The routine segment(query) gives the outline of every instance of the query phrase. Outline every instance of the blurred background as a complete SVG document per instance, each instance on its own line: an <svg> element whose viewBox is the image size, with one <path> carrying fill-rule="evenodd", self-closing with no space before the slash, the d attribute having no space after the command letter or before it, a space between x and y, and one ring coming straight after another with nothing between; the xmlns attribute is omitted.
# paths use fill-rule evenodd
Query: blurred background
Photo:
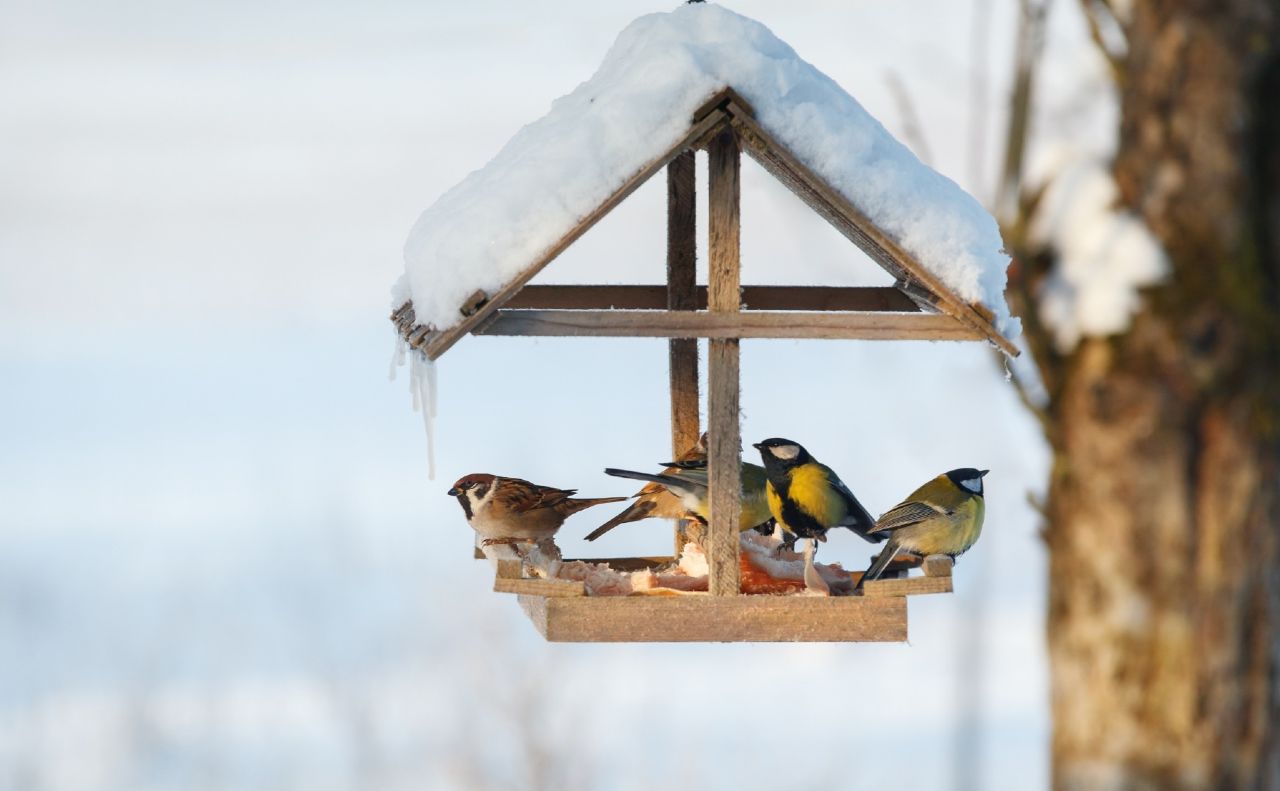
<svg viewBox="0 0 1280 791"><path fill-rule="evenodd" d="M1041 788L1050 784L1049 691L1045 643L1046 563L1039 512L1051 461L1040 427L999 359L979 344L744 342L743 437L792 436L834 467L876 514L944 468L989 466L987 532L958 568L956 595L913 599L906 645L547 645L471 555L472 535L446 488L461 474L490 470L605 497L635 488L600 474L605 465L644 468L667 457L666 344L656 340L464 339L439 363L438 477L428 481L422 419L411 411L406 369L391 383L390 286L402 269L401 246L418 213L592 72L619 31L638 15L669 8L644 2L255 2L0 0L0 768L0 789L628 789L675 781L688 787ZM734 0L727 6L759 20L842 86L926 161L996 209L1027 3L1003 0L776 3ZM1031 152L1110 151L1117 110L1086 16L1068 3L1042 18ZM756 166L744 162L744 283L884 284L888 278ZM655 282L663 270L665 185L657 178L593 230L536 282ZM567 556L669 552L666 523L628 525L589 547L577 539L609 516L602 507L571 519L560 536ZM859 567L869 553L850 533L824 547L825 558ZM1034 370L1019 373L1035 399Z"/></svg>

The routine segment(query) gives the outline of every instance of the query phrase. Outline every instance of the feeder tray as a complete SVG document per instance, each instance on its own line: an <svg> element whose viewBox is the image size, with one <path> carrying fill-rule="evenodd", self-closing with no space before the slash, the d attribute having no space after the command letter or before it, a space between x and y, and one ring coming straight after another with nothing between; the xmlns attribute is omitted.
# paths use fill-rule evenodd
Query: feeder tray
<svg viewBox="0 0 1280 791"><path fill-rule="evenodd" d="M586 596L582 583L521 577L518 566L499 564L494 590L515 593L525 612L548 641L906 641L908 595L951 592L951 560L931 557L924 562L924 575L876 580L865 585L865 595L823 597L740 594L737 521L740 507L739 342L745 338L984 341L1015 357L1018 349L995 329L989 309L964 300L756 122L749 104L727 87L694 114L683 140L643 167L560 239L494 293L477 292L461 306L461 321L443 330L419 324L408 301L390 317L409 346L434 361L467 334L514 336L668 337L673 452L679 454L700 437L698 338L708 338L708 455L710 516L704 545L709 566L708 592L667 596ZM740 156L742 149L897 280L893 287L841 288L740 284ZM665 167L668 187L667 282L664 286L526 285L528 281L638 187ZM709 276L706 288L696 285L695 150L708 151ZM631 566L670 558L613 560ZM686 537L677 527L675 553L678 557Z"/></svg>
<svg viewBox="0 0 1280 791"><path fill-rule="evenodd" d="M545 639L552 642L903 642L907 640L907 596L952 592L952 558L940 555L907 561L895 560L885 578L867 582L861 595L829 596L749 594L715 597L706 592L658 592L645 595L587 595L583 581L523 576L524 563L505 548L492 559L495 570L494 592L515 593L522 609ZM617 570L626 571L669 564L673 558L582 559L587 563L604 563ZM851 572L850 583L856 585L863 572ZM909 575L910 568L921 567L923 575Z"/></svg>

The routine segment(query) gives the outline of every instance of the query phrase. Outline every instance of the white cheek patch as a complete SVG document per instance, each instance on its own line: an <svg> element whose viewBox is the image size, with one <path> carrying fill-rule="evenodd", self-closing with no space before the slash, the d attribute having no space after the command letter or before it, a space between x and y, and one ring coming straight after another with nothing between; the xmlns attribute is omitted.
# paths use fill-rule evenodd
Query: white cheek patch
<svg viewBox="0 0 1280 791"><path fill-rule="evenodd" d="M981 478L965 479L961 481L961 485L970 492L977 494L981 493L982 489L982 482Z"/></svg>
<svg viewBox="0 0 1280 791"><path fill-rule="evenodd" d="M483 496L478 496L474 488L467 491L469 498L477 508L491 500L496 488L496 481L495 484L488 486L485 491Z"/></svg>
<svg viewBox="0 0 1280 791"><path fill-rule="evenodd" d="M776 446L771 449L773 455L777 458L783 460L794 460L799 454L800 448L796 445L783 445Z"/></svg>

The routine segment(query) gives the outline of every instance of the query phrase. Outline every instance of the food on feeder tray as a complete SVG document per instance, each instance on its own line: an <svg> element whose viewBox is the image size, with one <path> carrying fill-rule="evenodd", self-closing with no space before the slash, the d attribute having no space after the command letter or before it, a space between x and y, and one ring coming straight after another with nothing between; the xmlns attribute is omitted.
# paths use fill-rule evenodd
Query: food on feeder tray
<svg viewBox="0 0 1280 791"><path fill-rule="evenodd" d="M593 541L614 528L622 524L650 518L680 518L685 515L686 509L677 496L671 493L660 483L649 482L634 495L635 501L620 513L586 536L586 541ZM678 457L677 462L706 461L707 434L703 433L694 445ZM662 472L671 474L678 471L676 467L669 467Z"/></svg>
<svg viewBox="0 0 1280 791"><path fill-rule="evenodd" d="M771 514L783 530L797 537L824 541L827 530L834 527L846 527L861 537L875 544L884 538L869 533L875 522L849 489L832 469L818 462L799 444L787 439L771 438L752 445L760 451L768 478L767 495Z"/></svg>
<svg viewBox="0 0 1280 791"><path fill-rule="evenodd" d="M536 548L525 555L525 562L538 576L582 582L588 596L677 595L708 590L708 564L703 548L690 541L684 545L678 563L662 567L632 571L615 570L606 564L583 561L561 562ZM779 540L748 531L740 537L741 593L789 595L805 593L805 559L799 554L779 550ZM852 576L838 564L813 564L812 568L817 572L833 594L849 594L853 590Z"/></svg>
<svg viewBox="0 0 1280 791"><path fill-rule="evenodd" d="M658 475L606 467L605 473L611 476L643 480L662 485L678 497L685 508L706 524L709 517L709 474L704 463L700 466L693 466L687 469L675 469L668 473ZM739 530L748 530L769 521L771 517L765 491L766 478L764 469L760 466L744 462L741 466L741 478Z"/></svg>
<svg viewBox="0 0 1280 791"><path fill-rule="evenodd" d="M484 539L483 544L539 541L553 537L568 516L592 506L625 500L625 497L592 498L572 498L576 491L537 485L522 479L475 473L460 478L447 493L457 498L471 527Z"/></svg>
<svg viewBox="0 0 1280 791"><path fill-rule="evenodd" d="M740 589L743 594L788 594L801 593L812 587L805 581L806 565L819 575L832 594L847 594L853 590L852 576L839 564L829 564L808 563L803 555L783 549L780 539L749 532L741 534L739 559L740 565Z"/></svg>
<svg viewBox="0 0 1280 791"><path fill-rule="evenodd" d="M691 542L685 544L678 562L661 567L631 571L623 571L612 568L607 563L577 560L565 562L546 557L539 549L525 555L525 561L538 576L582 582L588 596L665 595L675 595L691 592L704 592L708 590L708 563L701 547Z"/></svg>
<svg viewBox="0 0 1280 791"><path fill-rule="evenodd" d="M859 582L877 579L900 549L922 555L949 555L953 558L967 551L979 538L985 515L983 478L990 471L971 468L959 468L940 475L918 488L903 502L883 514L872 529L873 535L887 535L889 541Z"/></svg>

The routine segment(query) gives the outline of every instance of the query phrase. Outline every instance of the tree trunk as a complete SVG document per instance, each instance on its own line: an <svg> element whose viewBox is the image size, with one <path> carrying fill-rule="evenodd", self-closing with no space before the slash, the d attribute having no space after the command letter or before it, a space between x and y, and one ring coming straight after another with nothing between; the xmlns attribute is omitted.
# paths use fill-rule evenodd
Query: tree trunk
<svg viewBox="0 0 1280 791"><path fill-rule="evenodd" d="M1039 354L1050 396L1045 425L1056 456L1046 506L1051 577L1048 634L1052 676L1053 778L1056 789L1280 789L1280 356L1280 4L1266 0L1137 0L1124 27L1129 43L1119 69L1122 116L1115 170L1123 202L1144 218L1171 258L1170 281L1146 295L1146 306L1123 336L1086 339L1068 355ZM1028 278L1043 273L1048 257L1025 256ZM1048 349L1045 337L1031 338L1034 349Z"/></svg>

